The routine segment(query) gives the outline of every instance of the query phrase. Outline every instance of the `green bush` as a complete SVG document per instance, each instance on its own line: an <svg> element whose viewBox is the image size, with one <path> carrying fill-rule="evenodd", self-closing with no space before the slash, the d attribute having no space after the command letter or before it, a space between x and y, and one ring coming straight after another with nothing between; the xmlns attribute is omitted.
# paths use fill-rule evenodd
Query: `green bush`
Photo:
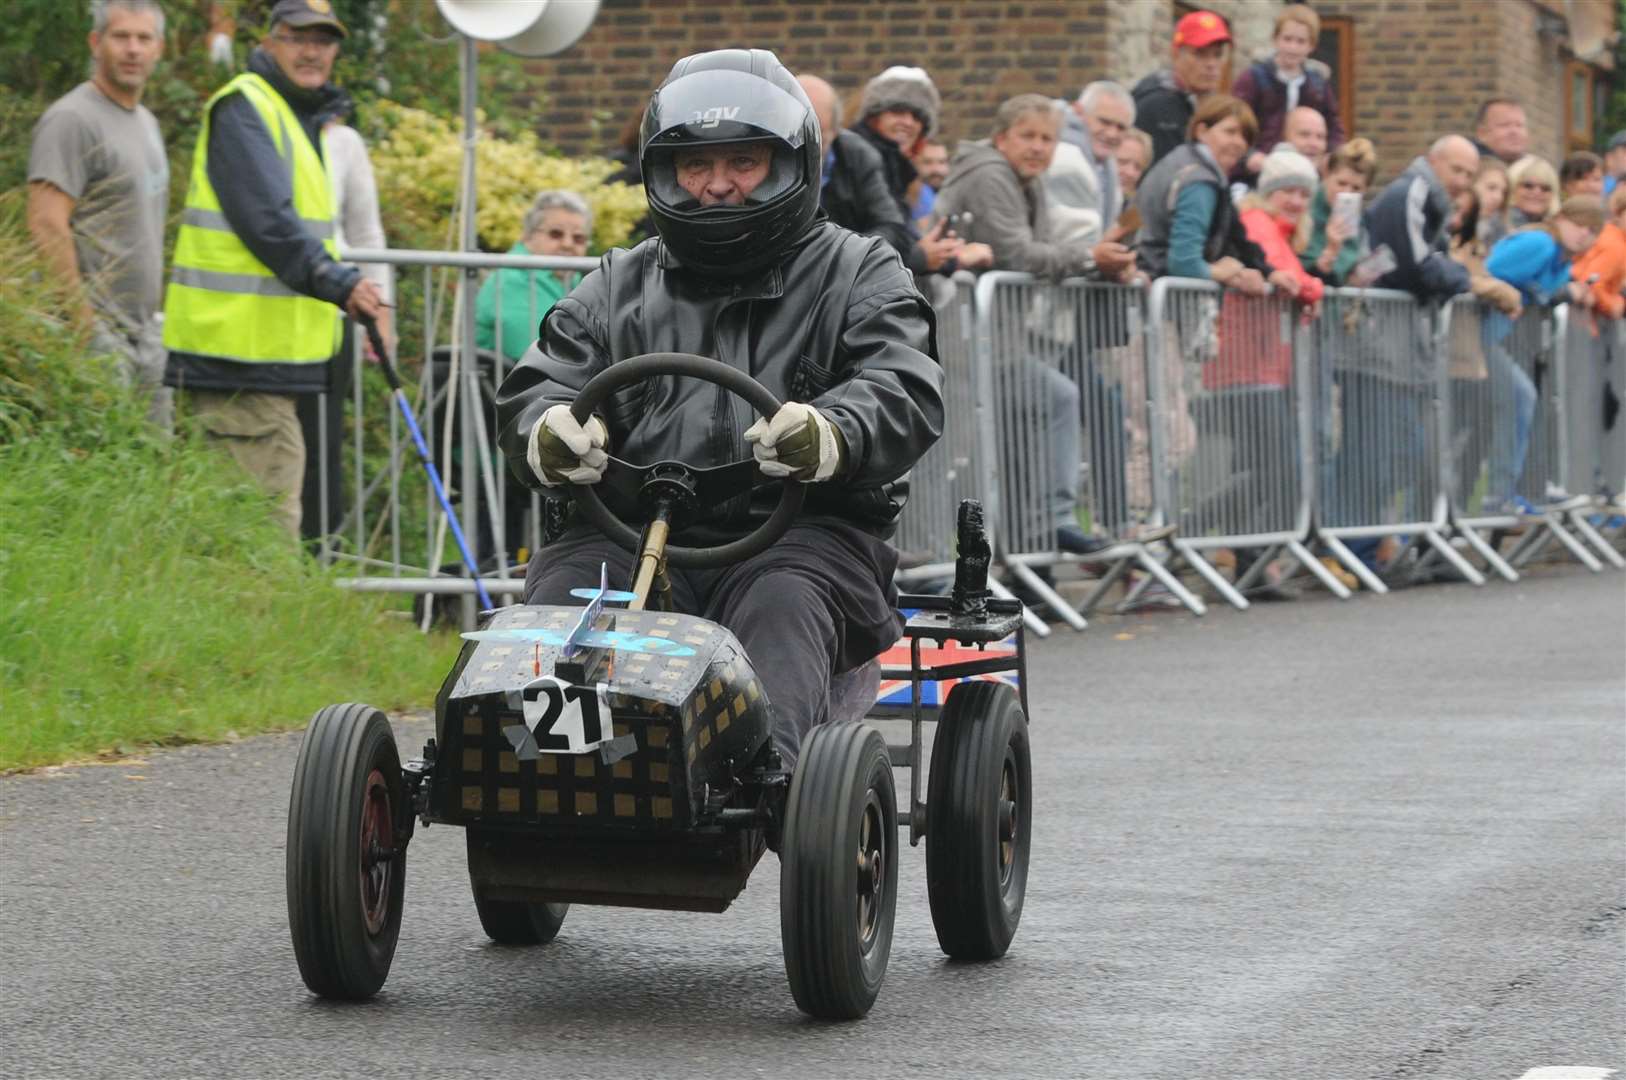
<svg viewBox="0 0 1626 1080"><path fill-rule="evenodd" d="M5 528L0 540L0 769L39 765L101 752L298 726L320 705L337 700L367 700L382 707L428 706L455 653L456 638L423 637L385 601L345 593L274 523L269 500L230 460L188 435L164 439L146 425L139 404L118 384L110 359L86 355L85 335L72 319L77 299L45 278L20 223L20 197L0 196L0 483Z"/></svg>

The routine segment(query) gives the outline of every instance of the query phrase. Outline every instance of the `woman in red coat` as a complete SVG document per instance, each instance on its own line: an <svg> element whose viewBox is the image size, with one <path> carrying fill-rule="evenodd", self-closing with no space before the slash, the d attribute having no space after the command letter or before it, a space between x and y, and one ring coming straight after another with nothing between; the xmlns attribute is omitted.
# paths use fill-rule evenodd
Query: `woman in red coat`
<svg viewBox="0 0 1626 1080"><path fill-rule="evenodd" d="M1240 218L1249 240L1263 250L1276 296L1247 296L1227 290L1221 300L1217 329L1218 346L1214 358L1202 368L1202 384L1208 395L1199 412L1199 424L1209 436L1220 436L1229 441L1234 482L1208 510L1220 516L1214 523L1221 532L1239 534L1289 531L1296 528L1299 505L1298 441L1291 392L1294 362L1292 335L1284 332L1284 303L1306 305L1305 313L1313 312L1322 298L1324 283L1301 266L1294 244L1308 236L1310 203L1318 180L1314 165L1299 152L1284 146L1269 154L1260 175L1258 191L1242 202ZM1257 552L1238 550L1237 577L1244 575ZM1269 587L1254 596L1261 599L1286 598L1282 591Z"/></svg>

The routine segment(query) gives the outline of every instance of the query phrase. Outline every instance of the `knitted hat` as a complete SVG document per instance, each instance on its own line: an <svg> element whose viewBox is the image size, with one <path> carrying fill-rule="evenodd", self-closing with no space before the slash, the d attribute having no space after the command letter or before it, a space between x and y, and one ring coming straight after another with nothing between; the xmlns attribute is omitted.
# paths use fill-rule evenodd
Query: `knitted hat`
<svg viewBox="0 0 1626 1080"><path fill-rule="evenodd" d="M1258 189L1259 195L1267 195L1273 191L1297 186L1312 192L1318 187L1318 176L1314 164L1305 156L1286 144L1280 145L1269 154L1260 174Z"/></svg>
<svg viewBox="0 0 1626 1080"><path fill-rule="evenodd" d="M871 79L865 86L860 105L860 122L888 110L906 110L915 114L925 128L924 135L929 138L936 131L941 102L939 92L925 71L919 67L893 66Z"/></svg>

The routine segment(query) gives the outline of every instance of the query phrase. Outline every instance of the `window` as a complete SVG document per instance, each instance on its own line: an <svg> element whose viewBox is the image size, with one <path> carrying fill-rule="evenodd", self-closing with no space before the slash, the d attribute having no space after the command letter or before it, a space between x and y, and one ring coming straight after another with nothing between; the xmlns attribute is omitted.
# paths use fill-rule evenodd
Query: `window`
<svg viewBox="0 0 1626 1080"><path fill-rule="evenodd" d="M1590 65L1577 61L1569 61L1565 67L1564 120L1564 140L1566 153L1592 147L1593 138L1594 72Z"/></svg>
<svg viewBox="0 0 1626 1080"><path fill-rule="evenodd" d="M1346 138L1355 135L1354 89L1355 85L1354 57L1355 53L1354 19L1346 16L1322 16L1319 40L1312 57L1327 65L1330 70L1337 95L1339 116Z"/></svg>

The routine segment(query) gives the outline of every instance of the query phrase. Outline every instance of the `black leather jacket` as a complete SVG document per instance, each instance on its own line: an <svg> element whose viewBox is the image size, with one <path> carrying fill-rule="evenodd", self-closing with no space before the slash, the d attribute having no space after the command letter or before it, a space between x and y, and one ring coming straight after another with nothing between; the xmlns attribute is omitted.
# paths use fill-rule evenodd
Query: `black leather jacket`
<svg viewBox="0 0 1626 1080"><path fill-rule="evenodd" d="M714 357L751 374L781 400L810 402L828 416L846 440L847 460L841 475L809 487L803 519L835 518L886 537L907 493L906 473L937 439L943 425L942 372L937 361L934 314L893 250L883 240L855 235L826 221L822 214L779 263L758 275L730 283L685 271L655 237L630 250L611 250L573 292L554 305L541 324L541 338L508 374L497 396L501 446L515 474L532 487L539 484L526 462L527 441L537 420L550 405L570 402L589 378L611 362L649 352L678 351ZM663 377L627 387L602 408L613 455L641 465L673 459L706 468L751 457L743 432L756 418L750 406L726 391L691 378ZM677 536L681 543L709 543L745 534L778 500L779 484L764 478L764 487Z"/></svg>

